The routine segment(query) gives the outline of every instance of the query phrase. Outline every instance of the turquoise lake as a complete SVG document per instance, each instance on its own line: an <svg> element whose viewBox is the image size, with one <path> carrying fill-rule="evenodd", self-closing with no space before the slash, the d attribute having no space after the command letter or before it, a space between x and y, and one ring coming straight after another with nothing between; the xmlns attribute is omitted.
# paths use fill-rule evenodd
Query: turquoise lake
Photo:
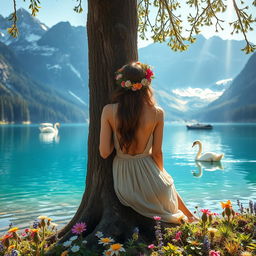
<svg viewBox="0 0 256 256"><path fill-rule="evenodd" d="M0 126L0 233L6 230L10 222L22 228L30 225L37 216L46 215L52 218L54 222L64 225L71 219L80 203L83 194L85 183L87 159L87 145L88 125L83 124L61 125L58 137L41 136L37 125L8 125ZM246 206L249 199L256 200L256 124L214 124L213 130L187 130L183 124L165 124L163 147L165 168L174 178L176 188L190 209L194 210L195 206L221 212L220 201L231 200L236 210L236 199L242 200ZM194 140L202 140L204 153L209 151L226 154L220 164L197 164L194 159L198 149L191 147Z"/></svg>

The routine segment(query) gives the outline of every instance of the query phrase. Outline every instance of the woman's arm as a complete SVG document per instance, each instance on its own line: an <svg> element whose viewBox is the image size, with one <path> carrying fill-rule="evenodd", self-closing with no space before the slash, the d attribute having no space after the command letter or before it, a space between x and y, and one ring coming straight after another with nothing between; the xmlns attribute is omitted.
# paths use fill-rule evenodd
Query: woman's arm
<svg viewBox="0 0 256 256"><path fill-rule="evenodd" d="M105 159L106 158L111 154L114 148L113 141L112 133L112 129L109 121L112 115L112 105L105 105L102 111L101 120L100 138L99 149L101 157Z"/></svg>
<svg viewBox="0 0 256 256"><path fill-rule="evenodd" d="M163 171L163 163L162 144L163 133L164 121L164 111L160 108L158 108L157 119L157 123L154 131L153 142L152 151L152 155L151 155L153 159L161 171Z"/></svg>

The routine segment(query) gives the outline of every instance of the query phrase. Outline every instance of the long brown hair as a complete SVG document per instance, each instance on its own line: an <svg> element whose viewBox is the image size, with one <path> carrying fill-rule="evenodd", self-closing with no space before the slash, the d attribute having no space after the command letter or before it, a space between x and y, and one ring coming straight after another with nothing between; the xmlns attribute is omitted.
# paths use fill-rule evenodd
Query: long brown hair
<svg viewBox="0 0 256 256"><path fill-rule="evenodd" d="M119 141L121 149L122 151L123 147L127 152L131 144L134 139L136 140L135 134L138 127L144 104L146 103L150 106L154 106L155 102L151 86L146 86L137 91L127 90L118 85L117 89L112 93L111 97L112 103L118 103L117 116L118 122L118 126L116 128L121 137ZM121 68L123 76L128 80L129 80L133 83L140 83L143 78L145 78L145 72L139 64L131 63L126 65Z"/></svg>

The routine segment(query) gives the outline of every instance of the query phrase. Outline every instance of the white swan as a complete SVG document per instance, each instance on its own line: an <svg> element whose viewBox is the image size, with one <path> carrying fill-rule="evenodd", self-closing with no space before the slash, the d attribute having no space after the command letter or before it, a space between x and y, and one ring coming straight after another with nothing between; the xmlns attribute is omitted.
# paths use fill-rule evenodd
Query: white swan
<svg viewBox="0 0 256 256"><path fill-rule="evenodd" d="M216 162L203 162L195 161L196 165L198 168L198 172L192 171L193 176L198 177L198 178L202 176L203 174L203 170L206 171L213 171L222 170L224 169L220 161Z"/></svg>
<svg viewBox="0 0 256 256"><path fill-rule="evenodd" d="M56 127L60 127L60 123L55 123L53 128L52 126L53 125L49 123L48 126L40 127L39 128L42 134L43 133L54 133L56 136L58 133L58 128Z"/></svg>
<svg viewBox="0 0 256 256"><path fill-rule="evenodd" d="M223 158L224 154L218 154L211 152L209 152L202 154L201 155L202 151L202 145L201 141L194 141L193 145L191 146L194 147L195 145L199 145L199 150L196 156L195 160L198 161L213 162L217 162L221 160Z"/></svg>

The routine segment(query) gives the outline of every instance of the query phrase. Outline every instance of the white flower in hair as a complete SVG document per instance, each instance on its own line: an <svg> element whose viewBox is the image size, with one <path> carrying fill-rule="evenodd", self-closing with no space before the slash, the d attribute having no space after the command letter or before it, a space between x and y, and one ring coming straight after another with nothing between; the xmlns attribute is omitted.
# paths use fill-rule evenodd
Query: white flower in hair
<svg viewBox="0 0 256 256"><path fill-rule="evenodd" d="M129 80L128 79L125 83L126 88L127 87L131 87L132 85L131 81Z"/></svg>
<svg viewBox="0 0 256 256"><path fill-rule="evenodd" d="M149 84L149 83L148 79L144 78L141 80L141 84L144 86L148 86Z"/></svg>

